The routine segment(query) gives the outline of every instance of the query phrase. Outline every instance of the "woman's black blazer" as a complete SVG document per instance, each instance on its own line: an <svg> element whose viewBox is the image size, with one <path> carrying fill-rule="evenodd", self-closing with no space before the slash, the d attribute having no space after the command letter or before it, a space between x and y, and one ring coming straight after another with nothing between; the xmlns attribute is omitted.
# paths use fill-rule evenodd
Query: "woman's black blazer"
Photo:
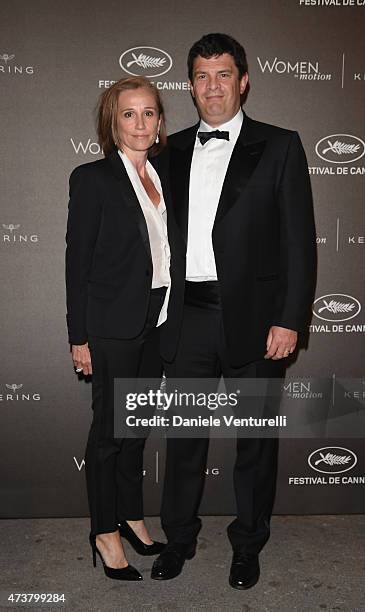
<svg viewBox="0 0 365 612"><path fill-rule="evenodd" d="M133 338L140 334L145 324L149 301L153 269L147 226L143 213L118 151L114 150L110 155L103 159L77 167L70 176L70 194L66 241L66 272L67 318L69 340L70 344L85 344L90 334L107 338ZM167 188L161 178L166 204L168 199ZM152 158L154 165L158 170L158 158Z"/></svg>

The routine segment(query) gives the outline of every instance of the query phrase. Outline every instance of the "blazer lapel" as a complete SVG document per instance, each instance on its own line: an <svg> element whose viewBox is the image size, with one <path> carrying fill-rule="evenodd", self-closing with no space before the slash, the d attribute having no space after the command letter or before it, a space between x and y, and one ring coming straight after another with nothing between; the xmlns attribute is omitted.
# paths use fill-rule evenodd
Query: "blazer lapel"
<svg viewBox="0 0 365 612"><path fill-rule="evenodd" d="M260 136L255 129L255 123L245 115L244 116L242 127L231 157L223 185L214 223L219 222L242 194L256 167L259 162L265 146L265 140L260 140Z"/></svg>
<svg viewBox="0 0 365 612"><path fill-rule="evenodd" d="M148 230L144 215L138 199L136 195L132 184L129 178L124 165L116 149L107 158L115 178L116 178L119 183L121 197L134 216L140 232L142 240L148 256L152 260Z"/></svg>
<svg viewBox="0 0 365 612"><path fill-rule="evenodd" d="M157 173L159 177L162 189L164 199L167 211L171 206L171 197L169 185L168 174L168 167L166 153L164 150L164 152L156 156L149 158L149 161L153 166Z"/></svg>

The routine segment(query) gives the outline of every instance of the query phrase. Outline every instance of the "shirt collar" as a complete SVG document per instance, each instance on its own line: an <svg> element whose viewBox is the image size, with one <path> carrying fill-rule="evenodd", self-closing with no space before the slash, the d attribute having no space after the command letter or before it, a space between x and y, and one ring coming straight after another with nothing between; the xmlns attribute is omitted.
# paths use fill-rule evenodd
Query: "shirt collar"
<svg viewBox="0 0 365 612"><path fill-rule="evenodd" d="M120 149L118 149L118 154L121 159L122 160L130 180L131 180L133 187L139 186L143 190L143 194L145 191L140 180L138 173L133 163L125 153ZM160 179L158 174L153 166L147 158L146 162L146 166L149 176L154 184L157 190L161 196L161 201L159 206L161 206L161 212L163 212L162 208L163 198L163 193Z"/></svg>
<svg viewBox="0 0 365 612"><path fill-rule="evenodd" d="M242 126L243 120L243 113L241 107L236 115L231 119L227 122L221 125L214 128L207 123L201 118L198 132L199 131L211 131L217 129L221 131L229 131L229 141L235 143L238 138Z"/></svg>
<svg viewBox="0 0 365 612"><path fill-rule="evenodd" d="M123 162L125 167L132 173L138 177L137 171L133 163L125 153L120 149L118 149L118 153ZM149 175L152 180L156 186L160 186L160 182L159 177L155 169L148 159L146 161L146 166Z"/></svg>

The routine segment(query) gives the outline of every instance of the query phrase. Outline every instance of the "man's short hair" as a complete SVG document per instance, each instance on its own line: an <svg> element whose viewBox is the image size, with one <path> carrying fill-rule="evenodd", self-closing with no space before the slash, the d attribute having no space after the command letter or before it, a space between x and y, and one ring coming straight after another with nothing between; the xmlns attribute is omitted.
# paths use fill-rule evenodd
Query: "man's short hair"
<svg viewBox="0 0 365 612"><path fill-rule="evenodd" d="M188 75L191 82L193 79L193 67L195 58L199 56L207 59L227 53L232 56L239 73L240 80L244 74L248 72L246 53L242 45L229 35L218 33L211 33L203 36L201 39L194 43L189 52L187 61L188 67Z"/></svg>

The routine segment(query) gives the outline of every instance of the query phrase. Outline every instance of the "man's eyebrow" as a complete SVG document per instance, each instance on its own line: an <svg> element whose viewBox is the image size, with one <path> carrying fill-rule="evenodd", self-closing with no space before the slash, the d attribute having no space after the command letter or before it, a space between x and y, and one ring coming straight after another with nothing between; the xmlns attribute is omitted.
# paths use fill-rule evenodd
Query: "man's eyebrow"
<svg viewBox="0 0 365 612"><path fill-rule="evenodd" d="M222 68L217 71L218 73L227 72L232 73L232 68ZM199 74L205 74L208 72L205 70L199 69L194 71L194 75Z"/></svg>

